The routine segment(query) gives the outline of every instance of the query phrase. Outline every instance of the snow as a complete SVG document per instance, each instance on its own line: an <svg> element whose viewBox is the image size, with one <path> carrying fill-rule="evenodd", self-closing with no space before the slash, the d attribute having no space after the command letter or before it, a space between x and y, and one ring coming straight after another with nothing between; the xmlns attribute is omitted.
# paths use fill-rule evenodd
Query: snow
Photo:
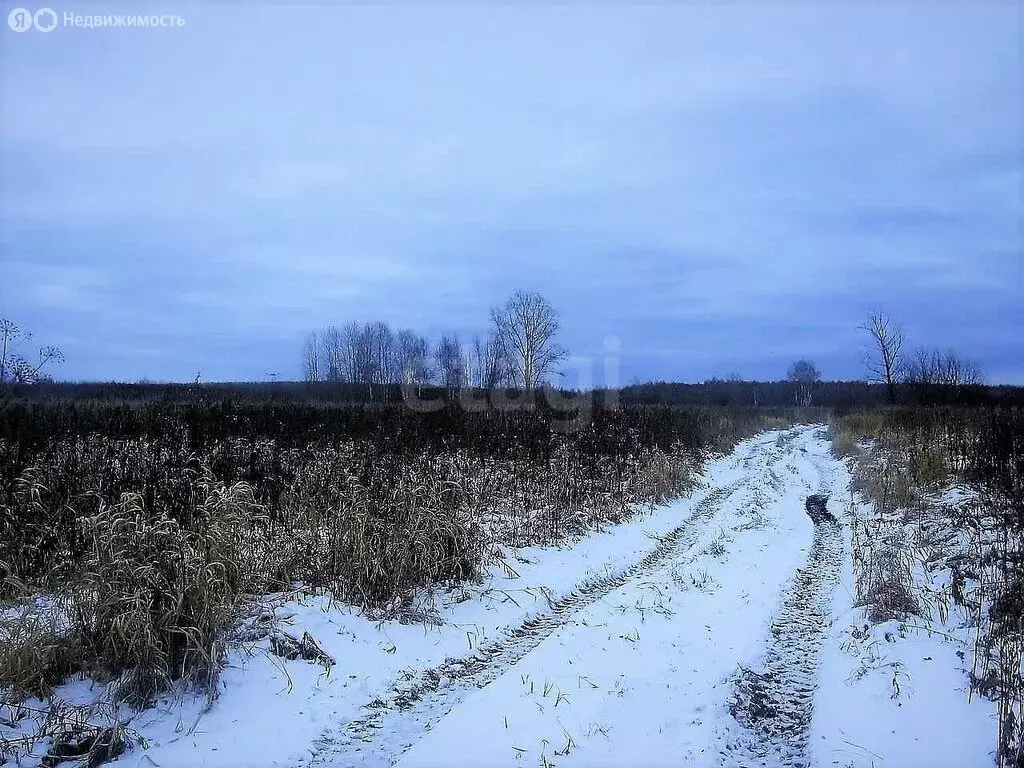
<svg viewBox="0 0 1024 768"><path fill-rule="evenodd" d="M779 594L811 540L811 525L803 510L803 498L818 482L809 461L781 466L787 474L787 492L767 502L759 496L776 462L768 461L775 434L754 442L756 462L746 473L747 484L733 492L692 552L647 578L624 586L582 612L491 685L462 701L398 762L401 767L449 765L453 754L465 765L508 765L518 757L531 764L567 760L580 765L634 765L641 756L644 765L717 765L718 723L729 715L723 710L738 659L756 658ZM749 522L754 508L769 525L739 531ZM724 554L716 556L706 551L715 539L723 539Z"/></svg>
<svg viewBox="0 0 1024 768"><path fill-rule="evenodd" d="M903 768L965 768L994 765L997 724L995 703L969 694L969 672L976 632L955 609L945 621L916 617L903 622L891 621L871 626L865 619L863 609L853 607L853 573L849 560L844 564L842 586L835 594L832 625L826 643L809 742L814 765L853 768L893 765ZM957 505L974 502L977 495L968 489L950 488L934 496L933 503ZM922 589L948 586L949 571L929 572L920 571L915 575ZM846 501L853 503L854 514L865 517L873 513L870 505L845 493Z"/></svg>
<svg viewBox="0 0 1024 768"><path fill-rule="evenodd" d="M907 768L967 768L994 765L996 723L993 703L968 697L968 679L970 652L973 639L966 630L945 637L905 627L902 634L897 621L871 627L865 639L851 640L848 628L833 638L823 668L811 737L816 765L852 767L895 764ZM844 640L847 645L865 650L861 657L840 650ZM959 648L968 662L956 656Z"/></svg>
<svg viewBox="0 0 1024 768"><path fill-rule="evenodd" d="M266 604L291 634L311 633L338 662L331 668L270 656L266 639L231 650L215 702L178 690L134 718L129 727L143 740L116 765L203 768L302 766L651 765L734 766L817 765L956 766L988 765L996 731L990 702L968 702L961 650L968 630L942 629L957 641L882 625L855 639L864 621L852 605L848 531L830 540L843 561L833 581L804 567L822 542L803 507L811 493L831 493L829 508L838 517L856 506L846 465L833 457L825 427L806 426L764 433L739 444L730 455L708 462L693 495L576 541L571 547L514 549L477 584L423 594L418 605L433 618L429 623L378 622L323 595L292 594L267 597ZM810 720L810 730L753 733L732 716L738 678L745 670L762 671L781 661L801 669L770 694L795 700ZM799 571L824 594L826 620L818 630L802 602ZM55 693L82 702L102 695L103 687L73 680ZM811 626L803 644L788 649L779 622ZM806 676L812 681L814 709L791 690ZM891 699L895 672L901 695Z"/></svg>

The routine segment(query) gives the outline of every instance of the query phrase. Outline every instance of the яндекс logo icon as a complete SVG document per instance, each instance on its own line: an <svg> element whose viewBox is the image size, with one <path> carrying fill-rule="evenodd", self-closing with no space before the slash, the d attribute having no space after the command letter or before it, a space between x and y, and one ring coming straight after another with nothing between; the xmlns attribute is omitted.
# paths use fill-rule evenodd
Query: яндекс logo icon
<svg viewBox="0 0 1024 768"><path fill-rule="evenodd" d="M8 16L8 23L11 29L17 32L24 32L31 28L33 24L33 15L29 10L22 8L16 8L11 10Z"/></svg>
<svg viewBox="0 0 1024 768"><path fill-rule="evenodd" d="M54 30L58 22L57 15L51 8L41 8L33 12L24 8L15 8L8 13L8 26L16 32L26 32L34 26L39 32L49 32Z"/></svg>

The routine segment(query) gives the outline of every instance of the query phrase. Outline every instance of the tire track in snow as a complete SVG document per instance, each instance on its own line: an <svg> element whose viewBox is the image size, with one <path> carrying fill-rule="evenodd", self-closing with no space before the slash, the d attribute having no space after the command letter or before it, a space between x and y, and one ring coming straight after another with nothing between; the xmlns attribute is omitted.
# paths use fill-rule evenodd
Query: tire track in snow
<svg viewBox="0 0 1024 768"><path fill-rule="evenodd" d="M813 711L813 697L817 685L822 645L828 628L833 592L839 582L845 540L841 524L827 522L815 526L811 549L805 565L797 570L771 626L766 653L759 669L741 667L734 681L734 692L728 708L741 728L732 727L722 740L722 764L726 766L808 768L807 737ZM828 493L824 463L810 453L808 458L818 474L818 492Z"/></svg>
<svg viewBox="0 0 1024 768"><path fill-rule="evenodd" d="M440 665L420 672L412 681L392 688L385 699L379 698L369 705L366 713L323 734L314 744L307 766L390 766L436 722L473 691L485 687L498 678L556 631L569 623L574 615L631 581L647 576L672 557L691 549L729 496L744 486L759 488L766 479L777 478L773 465L778 456L758 444L751 444L745 453L736 455L735 460L751 473L736 481L709 491L686 520L661 538L657 546L642 559L616 574L588 579L577 585L569 594L551 602L549 611L532 617L500 638L483 644L471 655L448 659Z"/></svg>
<svg viewBox="0 0 1024 768"><path fill-rule="evenodd" d="M552 602L548 612L531 617L500 639L483 644L474 654L455 659L450 658L440 665L423 671L409 684L393 688L386 699L377 699L369 705L367 714L342 724L337 730L321 737L314 746L309 766L392 766L432 723L445 714L475 688L482 688L494 681L557 630L567 624L575 614L632 580L646 576L670 556L693 546L701 534L703 525L712 519L724 500L742 485L742 480L709 492L686 521L662 537L658 545L640 561L616 574L586 580L566 595Z"/></svg>

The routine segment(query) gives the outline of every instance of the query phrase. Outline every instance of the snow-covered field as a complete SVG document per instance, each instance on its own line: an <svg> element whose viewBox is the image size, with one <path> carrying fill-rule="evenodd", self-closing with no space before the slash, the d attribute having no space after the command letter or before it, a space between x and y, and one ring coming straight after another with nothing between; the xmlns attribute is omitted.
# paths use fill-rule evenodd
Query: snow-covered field
<svg viewBox="0 0 1024 768"><path fill-rule="evenodd" d="M328 671L312 662L285 661L266 652L267 639L230 652L219 698L211 704L179 692L135 718L130 727L146 740L117 761L124 765L201 768L256 766L646 765L699 766L982 766L991 764L995 733L994 706L985 700L969 702L956 632L899 637L899 627L882 625L854 643L849 633L864 624L861 611L852 607L849 534L843 525L814 526L803 508L808 494L831 494L830 509L840 520L857 513L847 468L833 457L825 428L802 427L758 435L708 465L692 496L576 542L573 547L514 550L479 584L423 596L421 623L375 622L322 596L282 596L267 607L291 634L311 633L338 662ZM94 693L80 681L57 692L82 701Z"/></svg>

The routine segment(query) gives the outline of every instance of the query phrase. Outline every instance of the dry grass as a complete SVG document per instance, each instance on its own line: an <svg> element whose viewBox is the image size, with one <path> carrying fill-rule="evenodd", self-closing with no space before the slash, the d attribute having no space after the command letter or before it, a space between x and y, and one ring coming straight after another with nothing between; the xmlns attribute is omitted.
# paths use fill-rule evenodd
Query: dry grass
<svg viewBox="0 0 1024 768"><path fill-rule="evenodd" d="M381 494L363 497L336 518L329 550L329 571L335 587L342 595L366 605L374 605L396 599L411 598L412 590L429 584L476 579L480 574L486 548L486 539L470 505L472 497L461 483L430 477L417 478L404 477Z"/></svg>
<svg viewBox="0 0 1024 768"><path fill-rule="evenodd" d="M40 611L37 606L25 606L16 612L10 610L0 625L0 690L6 689L12 692L15 699L30 696L45 697L54 686L82 668L82 650L52 610Z"/></svg>
<svg viewBox="0 0 1024 768"><path fill-rule="evenodd" d="M1024 589L1011 578L1024 550L1024 538L1018 533L1020 516L1014 517L1012 495L1021 475L1013 469L1012 422L1004 413L1000 422L991 414L955 425L942 421L957 414L917 414L876 412L848 416L832 425L837 454L857 457L854 484L873 504L873 514L854 527L854 561L858 603L866 607L870 621L902 620L913 614L935 617L945 622L954 606L976 631L972 668L972 690L999 702L997 764L1002 768L1024 767L1024 679L1020 673L1024 652ZM978 493L978 500L955 508L934 499L933 493L954 483L965 484ZM949 570L950 580L935 590L916 578L931 569ZM981 441L997 433L1008 438L1008 445L985 447ZM862 451L857 440L870 437L874 448Z"/></svg>
<svg viewBox="0 0 1024 768"><path fill-rule="evenodd" d="M697 462L685 452L677 450L671 453L665 453L654 449L639 463L638 476L634 485L639 496L652 506L678 498L691 490L695 482Z"/></svg>
<svg viewBox="0 0 1024 768"><path fill-rule="evenodd" d="M915 594L914 572L916 563L913 545L901 528L878 520L862 523L854 528L855 561L859 566L855 571L856 605L867 608L867 619L873 623L882 623L893 619L903 621L913 615L921 615L921 606Z"/></svg>
<svg viewBox="0 0 1024 768"><path fill-rule="evenodd" d="M935 490L950 482L952 475L952 463L947 451L942 446L934 444L916 445L908 452L908 464L910 472L916 485L923 491L930 491Z"/></svg>
<svg viewBox="0 0 1024 768"><path fill-rule="evenodd" d="M857 443L857 435L846 425L845 421L833 419L830 424L830 435L832 440L833 452L839 458L858 457L859 453L859 449Z"/></svg>
<svg viewBox="0 0 1024 768"><path fill-rule="evenodd" d="M908 526L920 505L924 490L908 467L925 449L885 431L885 422L881 414L869 412L848 417L833 424L832 434L837 455L848 452L856 458L853 486L872 502L872 515L852 521L852 535L856 604L867 609L867 619L874 624L896 619L902 621L913 615L921 615L923 610L915 582L916 570L922 565L924 549L914 533L918 530ZM932 473L928 479L936 483L937 464L926 464ZM860 445L864 439L870 439L875 447L871 450L863 450Z"/></svg>
<svg viewBox="0 0 1024 768"><path fill-rule="evenodd" d="M128 494L112 505L103 504L97 514L82 521L92 551L77 578L61 595L70 607L73 630L92 668L106 677L120 676L118 697L140 706L175 680L184 678L211 685L219 663L219 641L233 618L240 595L251 586L247 554L248 531L261 517L249 488L241 483L227 488L207 477L196 477L196 525L190 529L164 515L149 513L139 495Z"/></svg>

